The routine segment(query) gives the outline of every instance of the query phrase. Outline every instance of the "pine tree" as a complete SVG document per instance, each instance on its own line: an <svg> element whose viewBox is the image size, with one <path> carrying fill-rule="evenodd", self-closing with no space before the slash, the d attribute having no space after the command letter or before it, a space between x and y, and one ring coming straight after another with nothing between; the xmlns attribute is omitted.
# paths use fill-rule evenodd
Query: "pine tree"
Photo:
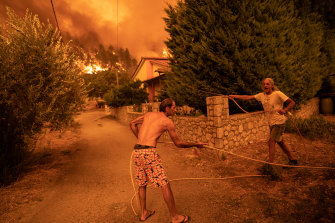
<svg viewBox="0 0 335 223"><path fill-rule="evenodd" d="M326 56L321 52L324 29L317 16L304 20L298 17L293 2L281 0L242 0L238 1L216 0L186 0L180 1L173 8L170 4L166 10L167 15L166 21L166 29L171 37L165 42L171 54L171 74L167 75L164 82L166 93L180 104L186 104L206 112L205 97L213 95L209 92L221 94L254 94L261 91L261 80L267 77L272 77L280 89L299 104L314 96L320 86L325 67L324 60Z"/></svg>

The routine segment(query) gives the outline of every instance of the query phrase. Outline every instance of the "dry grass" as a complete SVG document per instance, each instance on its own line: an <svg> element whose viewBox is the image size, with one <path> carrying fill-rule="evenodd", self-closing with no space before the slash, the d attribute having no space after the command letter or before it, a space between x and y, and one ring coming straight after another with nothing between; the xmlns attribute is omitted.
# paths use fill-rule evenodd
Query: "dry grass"
<svg viewBox="0 0 335 223"><path fill-rule="evenodd" d="M21 219L17 216L13 216L13 214L25 215L29 214L29 210L33 209L37 205L45 198L46 191L50 189L63 173L71 159L71 155L76 152L76 144L79 138L78 126L63 132L51 132L46 129L46 134L41 135L34 150L28 166L17 181L6 187L0 188L0 222L15 222L15 219Z"/></svg>
<svg viewBox="0 0 335 223"><path fill-rule="evenodd" d="M219 188L224 194L220 206L231 208L231 213L239 216L236 222L335 222L335 170L329 170L297 168L289 168L273 167L280 178L276 179L266 178L256 178L251 181L233 181L227 186ZM203 167L203 170L215 177L222 177L253 174L260 174L260 170L263 164L252 161L245 160L228 154L222 160L222 154L214 152L205 151L201 153L201 159L193 163L195 168L199 168ZM292 134L285 134L285 139L292 148L293 153L298 160L300 165L309 166L324 166L335 167L335 146L332 142L317 140L301 139L298 135ZM239 154L252 158L266 161L268 149L266 141L239 148L232 149L233 152ZM276 163L287 164L287 158L277 145L276 158ZM192 165L191 161L186 165Z"/></svg>

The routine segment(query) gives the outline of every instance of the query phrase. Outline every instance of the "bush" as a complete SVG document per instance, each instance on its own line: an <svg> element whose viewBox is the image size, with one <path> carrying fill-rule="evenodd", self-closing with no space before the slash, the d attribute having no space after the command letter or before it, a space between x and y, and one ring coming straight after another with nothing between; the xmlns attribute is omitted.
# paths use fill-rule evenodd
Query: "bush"
<svg viewBox="0 0 335 223"><path fill-rule="evenodd" d="M322 115L317 114L313 114L309 119L305 119L292 117L287 121L286 126L286 131L288 132L299 133L298 130L300 131L301 135L312 139L321 138L328 139L333 142L335 142L335 124L324 119Z"/></svg>
<svg viewBox="0 0 335 223"><path fill-rule="evenodd" d="M23 163L29 151L28 144L33 142L34 138L46 124L53 129L59 129L72 122L72 116L81 106L84 100L85 93L83 89L83 81L79 73L80 72L76 64L76 58L71 48L68 44L64 44L58 31L55 31L50 22L46 25L40 22L37 15L33 15L28 9L24 18L19 18L12 9L7 8L8 19L6 28L0 28L0 74L0 148L0 185L7 184L16 179L22 169Z"/></svg>
<svg viewBox="0 0 335 223"><path fill-rule="evenodd" d="M146 91L145 87L141 87L142 83L138 80L134 82L131 82L128 84L123 85L118 88L113 88L107 92L104 96L104 100L106 101L106 104L112 107L118 107L130 105L134 105L134 104L138 105L147 101L148 101L148 94Z"/></svg>
<svg viewBox="0 0 335 223"><path fill-rule="evenodd" d="M103 71L99 71L95 73L92 74L88 73L83 75L85 82L86 89L89 97L103 97L103 95L107 93L112 87L116 87L117 83L116 76L119 75L119 81L120 85L123 85L129 83L129 79L126 73L124 72L119 72L116 70L107 70Z"/></svg>

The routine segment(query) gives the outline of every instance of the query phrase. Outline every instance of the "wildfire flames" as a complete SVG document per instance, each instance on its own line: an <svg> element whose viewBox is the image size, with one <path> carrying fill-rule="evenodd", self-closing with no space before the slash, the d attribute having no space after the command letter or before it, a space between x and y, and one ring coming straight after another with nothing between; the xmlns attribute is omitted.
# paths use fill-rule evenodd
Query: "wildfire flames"
<svg viewBox="0 0 335 223"><path fill-rule="evenodd" d="M82 72L91 74L95 73L99 71L103 71L107 70L106 68L102 68L100 65L92 64L91 65L85 66L83 67Z"/></svg>
<svg viewBox="0 0 335 223"><path fill-rule="evenodd" d="M83 73L93 74L98 72L101 71L105 71L111 69L109 66L105 67L97 63L93 63L88 65L85 65L83 62L79 61L76 63L79 65L80 69ZM121 63L116 62L114 66L112 68L113 70L117 70L117 72L126 71L126 70Z"/></svg>

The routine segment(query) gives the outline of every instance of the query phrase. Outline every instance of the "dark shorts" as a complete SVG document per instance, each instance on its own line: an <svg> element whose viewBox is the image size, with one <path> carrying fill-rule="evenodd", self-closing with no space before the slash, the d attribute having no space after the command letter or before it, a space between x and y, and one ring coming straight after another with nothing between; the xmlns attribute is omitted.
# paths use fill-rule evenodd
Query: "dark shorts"
<svg viewBox="0 0 335 223"><path fill-rule="evenodd" d="M146 186L150 180L150 182L152 182L155 187L161 187L167 185L168 181L165 170L164 169L162 165L162 161L160 157L154 148L140 149L136 149L136 145L135 148L133 155L134 159L136 182L139 186Z"/></svg>
<svg viewBox="0 0 335 223"><path fill-rule="evenodd" d="M283 134L285 130L285 125L283 124L279 125L274 125L270 126L270 138L277 142L281 142L283 139Z"/></svg>

